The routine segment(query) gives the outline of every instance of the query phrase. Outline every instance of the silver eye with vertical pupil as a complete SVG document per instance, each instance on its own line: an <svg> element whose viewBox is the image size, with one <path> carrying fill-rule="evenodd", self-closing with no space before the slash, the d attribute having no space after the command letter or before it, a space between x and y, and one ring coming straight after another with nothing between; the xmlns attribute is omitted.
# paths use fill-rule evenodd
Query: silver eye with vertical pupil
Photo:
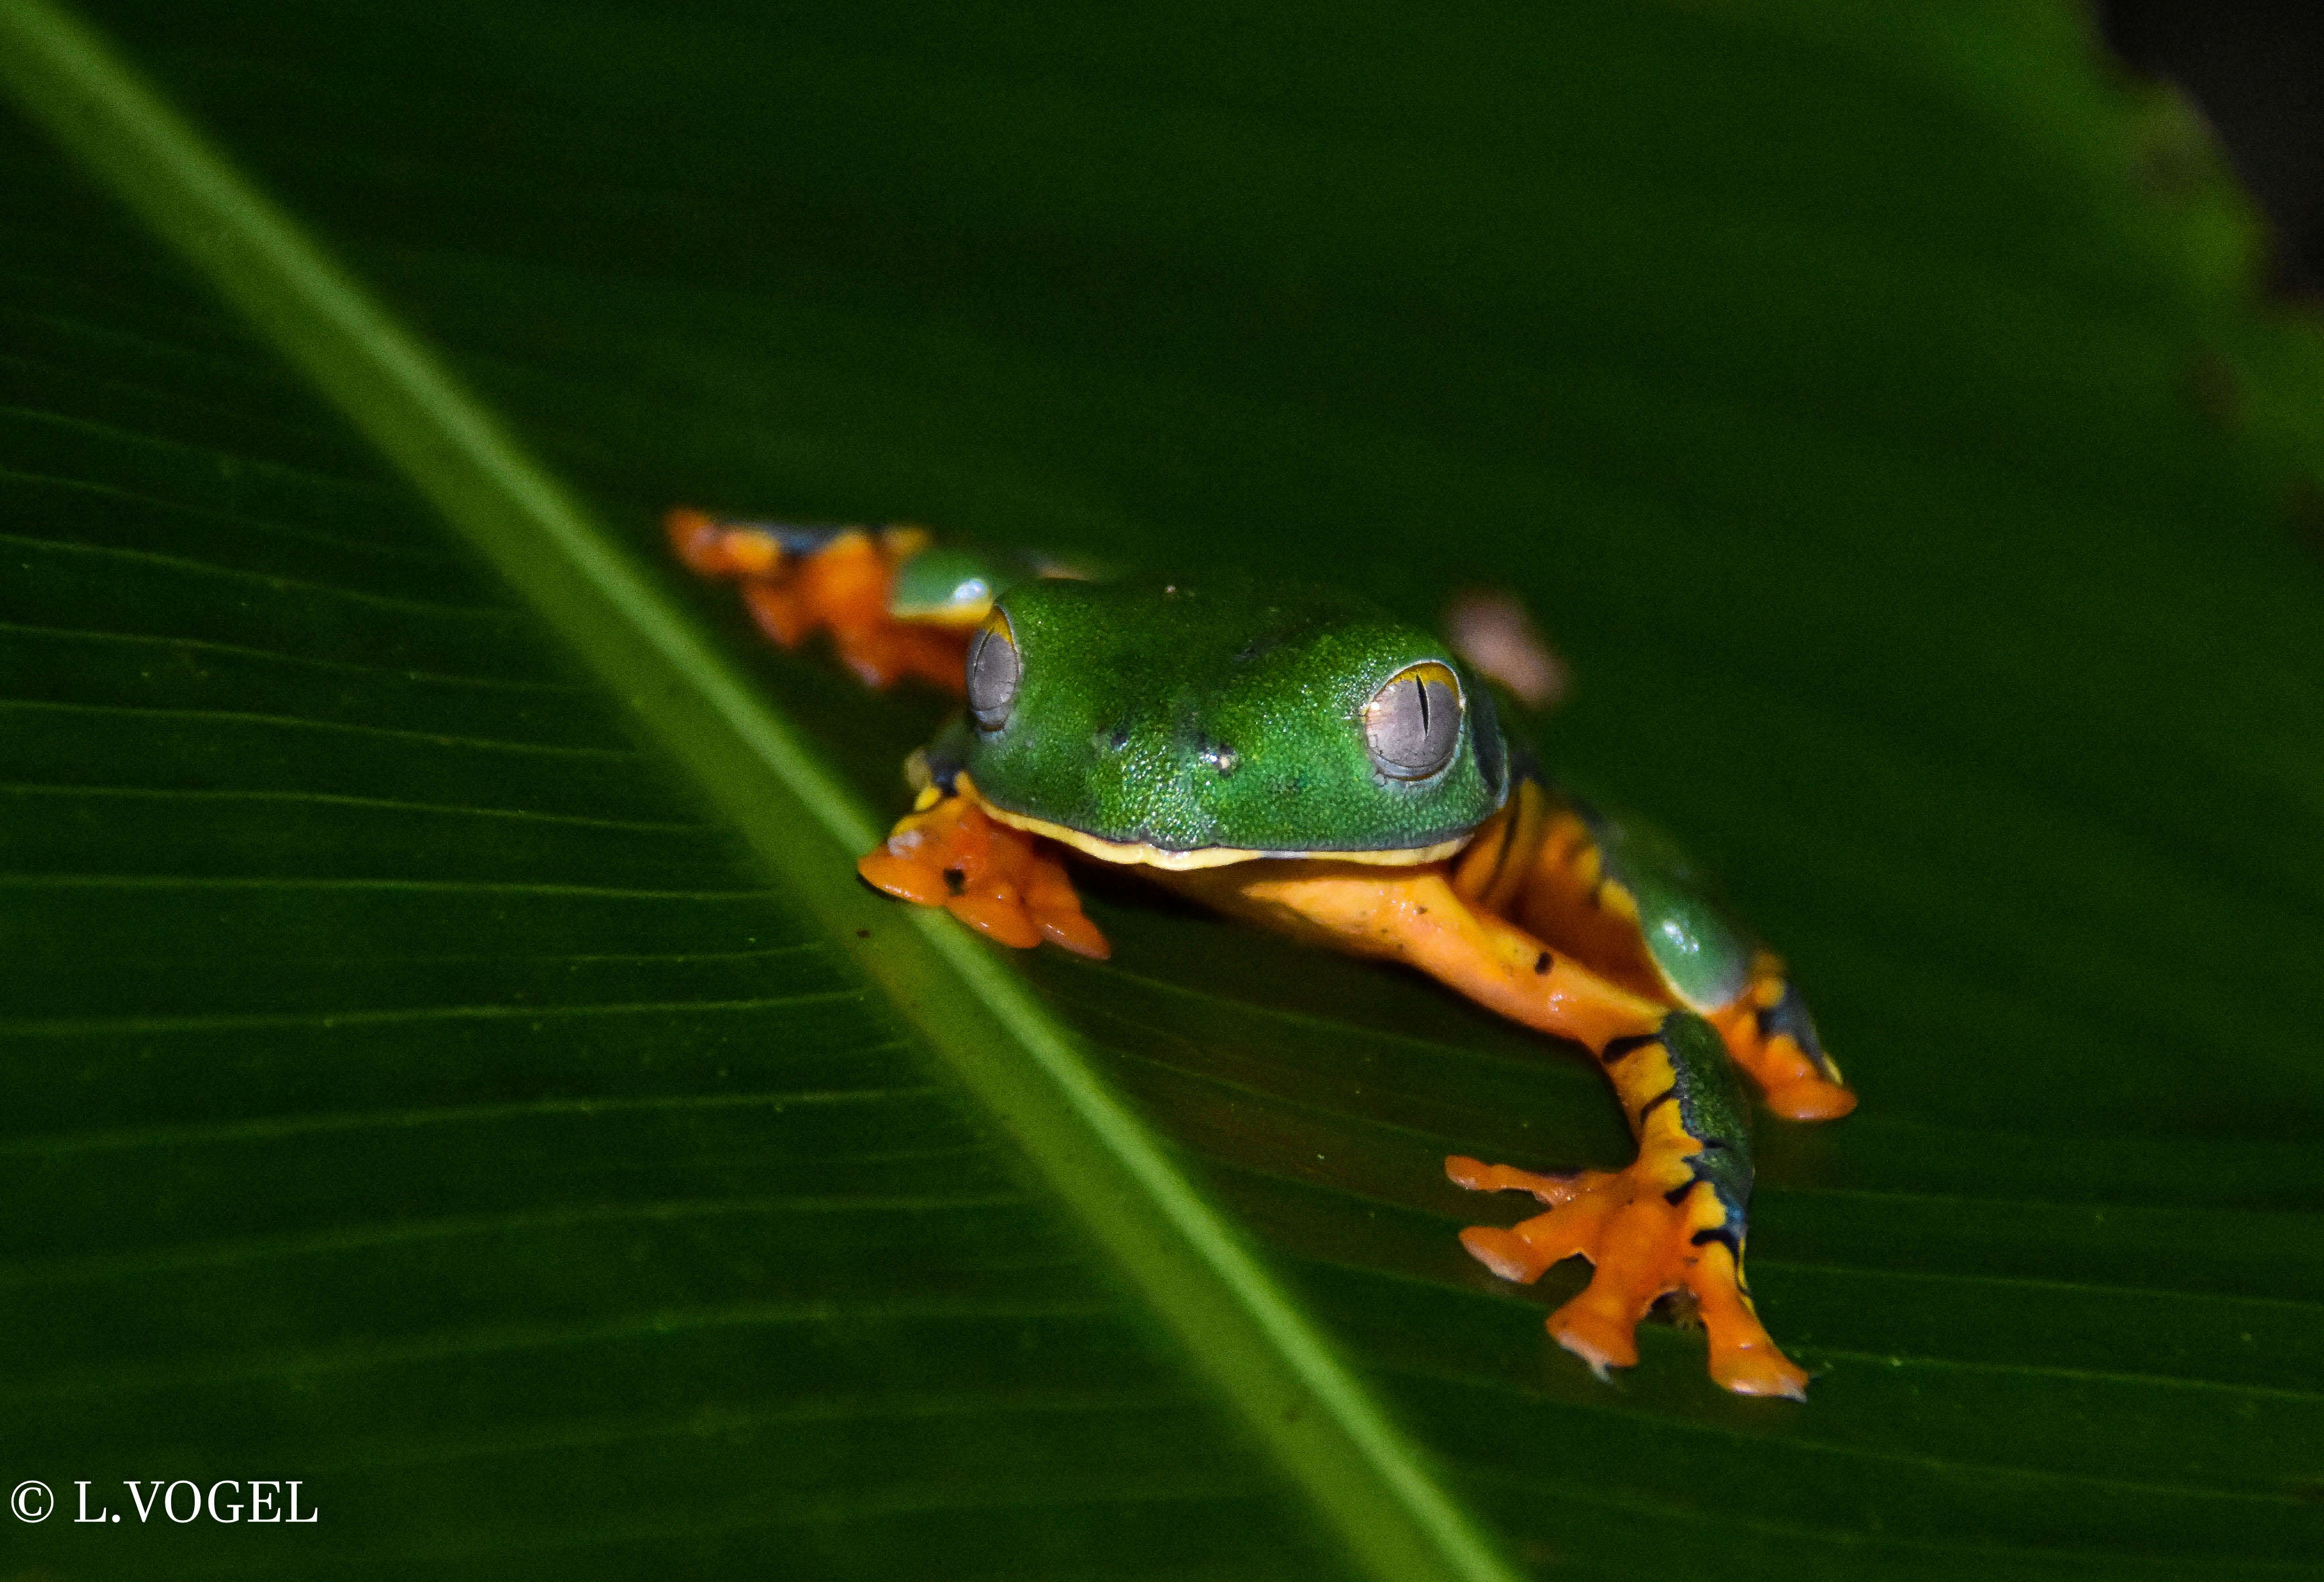
<svg viewBox="0 0 2324 1582"><path fill-rule="evenodd" d="M996 608L987 616L972 639L966 657L965 689L970 713L978 729L988 734L1001 730L1009 718L1021 680L1022 663L1007 615Z"/></svg>
<svg viewBox="0 0 2324 1582"><path fill-rule="evenodd" d="M1411 781L1425 779L1442 772L1452 760L1459 745L1462 705L1459 680L1446 664L1425 661L1400 671L1379 689L1366 704L1361 715L1370 754L1378 769L1392 778Z"/></svg>

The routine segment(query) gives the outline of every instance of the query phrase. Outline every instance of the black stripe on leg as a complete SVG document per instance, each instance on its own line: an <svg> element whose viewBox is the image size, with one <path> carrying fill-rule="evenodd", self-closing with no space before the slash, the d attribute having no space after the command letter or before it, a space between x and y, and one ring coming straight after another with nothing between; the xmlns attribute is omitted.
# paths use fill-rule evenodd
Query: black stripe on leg
<svg viewBox="0 0 2324 1582"><path fill-rule="evenodd" d="M1601 1063L1610 1066L1640 1049L1664 1041L1663 1035L1659 1032L1628 1035L1614 1039L1609 1041L1600 1054Z"/></svg>
<svg viewBox="0 0 2324 1582"><path fill-rule="evenodd" d="M1498 891L1516 847L1516 838L1518 813L1512 809L1501 821L1499 848L1489 878L1480 893L1489 896Z"/></svg>
<svg viewBox="0 0 2324 1582"><path fill-rule="evenodd" d="M1730 1226L1724 1225L1696 1231L1691 1239L1691 1244L1701 1246L1715 1243L1725 1245L1739 1267L1742 1254L1740 1240Z"/></svg>
<svg viewBox="0 0 2324 1582"><path fill-rule="evenodd" d="M1650 1100L1638 1111L1637 1120L1642 1127L1646 1117L1665 1103L1674 1101L1678 1096L1676 1084Z"/></svg>

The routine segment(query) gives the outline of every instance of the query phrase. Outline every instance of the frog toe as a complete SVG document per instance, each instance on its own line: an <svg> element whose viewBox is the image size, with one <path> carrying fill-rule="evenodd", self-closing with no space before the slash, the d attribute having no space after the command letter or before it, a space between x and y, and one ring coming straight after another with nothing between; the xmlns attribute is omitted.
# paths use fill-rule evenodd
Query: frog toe
<svg viewBox="0 0 2324 1582"><path fill-rule="evenodd" d="M1594 1172L1530 1172L1505 1165L1491 1165L1466 1156L1450 1156L1445 1162L1446 1176L1455 1183L1470 1190L1525 1190L1545 1204L1554 1206L1567 1202L1589 1189L1588 1182Z"/></svg>
<svg viewBox="0 0 2324 1582"><path fill-rule="evenodd" d="M1789 1120L1812 1123L1839 1119L1852 1112L1858 1101L1856 1093L1846 1087L1812 1074L1774 1084L1765 1090L1764 1098L1769 1111Z"/></svg>
<svg viewBox="0 0 2324 1582"><path fill-rule="evenodd" d="M1635 1366L1638 1360L1635 1335L1636 1325L1644 1310L1635 1315L1616 1309L1612 1302L1588 1305L1579 1297L1554 1313L1545 1326L1549 1333L1564 1349L1580 1358L1600 1382L1609 1382L1609 1368Z"/></svg>
<svg viewBox="0 0 2324 1582"><path fill-rule="evenodd" d="M1733 1393L1806 1401L1810 1374L1781 1353L1755 1318L1747 1313L1744 1324L1712 1332L1710 1369L1713 1381Z"/></svg>
<svg viewBox="0 0 2324 1582"><path fill-rule="evenodd" d="M945 903L954 916L997 942L1016 948L1030 948L1039 944L1043 935L1029 915L1015 886L1001 880L953 898Z"/></svg>
<svg viewBox="0 0 2324 1582"><path fill-rule="evenodd" d="M1075 954L1095 959L1107 959L1111 952L1109 941L1082 911L1079 899L1063 863L1018 831L1008 832L1031 847L1022 892L1025 907L1043 938Z"/></svg>
<svg viewBox="0 0 2324 1582"><path fill-rule="evenodd" d="M1531 1283L1545 1272L1551 1263L1514 1231L1493 1226L1477 1226L1465 1229L1460 1235L1461 1244L1478 1261L1501 1279L1517 1283Z"/></svg>

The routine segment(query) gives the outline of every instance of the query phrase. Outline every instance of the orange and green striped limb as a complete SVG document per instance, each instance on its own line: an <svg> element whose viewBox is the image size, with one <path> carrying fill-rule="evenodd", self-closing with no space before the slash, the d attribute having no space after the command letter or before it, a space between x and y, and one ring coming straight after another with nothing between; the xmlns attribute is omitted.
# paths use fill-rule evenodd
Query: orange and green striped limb
<svg viewBox="0 0 2324 1582"><path fill-rule="evenodd" d="M882 689L908 674L956 696L962 691L967 634L954 622L899 615L890 606L899 570L930 546L927 530L906 525L880 528L816 526L724 520L686 506L667 512L664 525L679 560L702 576L738 580L748 612L769 638L788 650L819 631L827 633L839 657L867 686Z"/></svg>
<svg viewBox="0 0 2324 1582"><path fill-rule="evenodd" d="M1771 1111L1792 1120L1820 1121L1846 1115L1857 1104L1833 1060L1822 1049L1806 1005L1775 954L1751 946L1701 894L1684 859L1660 842L1631 833L1533 779L1521 779L1503 812L1483 828L1454 864L1454 884L1465 897L1578 957L1601 976L1649 1000L1698 1013L1717 1029L1731 1057L1762 1089Z"/></svg>
<svg viewBox="0 0 2324 1582"><path fill-rule="evenodd" d="M1803 1398L1808 1374L1781 1353L1756 1315L1742 1270L1753 1170L1748 1112L1719 1035L1702 1018L1630 991L1461 894L1446 865L1388 869L1322 860L1257 863L1168 874L1165 884L1219 910L1350 952L1404 962L1522 1024L1586 1045L1611 1079L1640 1151L1623 1170L1551 1177L1454 1156L1446 1173L1464 1188L1531 1191L1549 1210L1510 1228L1474 1226L1462 1235L1468 1250L1502 1277L1528 1283L1563 1257L1582 1255L1596 1266L1588 1289L1549 1317L1550 1334L1598 1371L1636 1364L1635 1328L1659 1298L1682 1290L1692 1297L1709 1336L1709 1368L1717 1383L1737 1392Z"/></svg>

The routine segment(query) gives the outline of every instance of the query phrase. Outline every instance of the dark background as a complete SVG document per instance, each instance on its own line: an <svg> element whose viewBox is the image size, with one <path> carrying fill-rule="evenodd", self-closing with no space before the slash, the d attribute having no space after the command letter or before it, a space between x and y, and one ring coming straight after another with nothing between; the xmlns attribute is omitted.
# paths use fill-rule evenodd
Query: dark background
<svg viewBox="0 0 2324 1582"><path fill-rule="evenodd" d="M2193 97L2214 125L2236 169L2271 219L2276 233L2279 285L2310 294L2324 289L2324 8L2310 0L2246 0L2235 5L2191 4L2185 0L2098 0L2094 7L2107 39L2132 68L2178 84Z"/></svg>

